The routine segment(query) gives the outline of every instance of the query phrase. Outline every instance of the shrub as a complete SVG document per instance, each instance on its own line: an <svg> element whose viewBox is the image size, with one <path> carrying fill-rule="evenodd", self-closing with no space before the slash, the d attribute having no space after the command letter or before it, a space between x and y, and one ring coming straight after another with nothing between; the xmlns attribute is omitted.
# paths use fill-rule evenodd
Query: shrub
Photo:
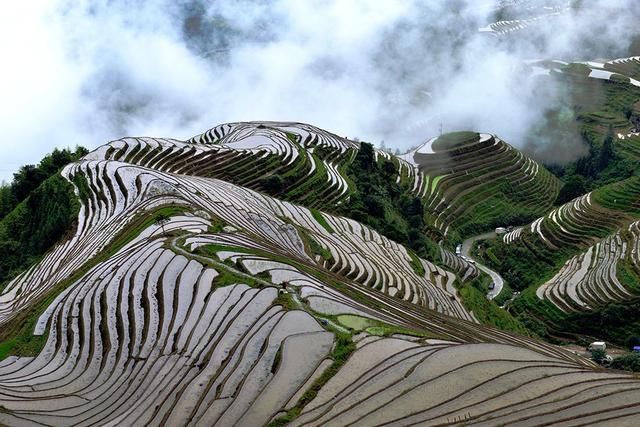
<svg viewBox="0 0 640 427"><path fill-rule="evenodd" d="M602 364L606 358L606 351L602 349L595 349L591 351L591 359L595 362L599 364Z"/></svg>
<svg viewBox="0 0 640 427"><path fill-rule="evenodd" d="M282 191L284 187L284 181L282 177L278 175L271 175L266 177L261 180L261 184L265 190L267 192L271 194L276 194Z"/></svg>
<svg viewBox="0 0 640 427"><path fill-rule="evenodd" d="M626 370L624 371L640 372L640 353L634 353L614 358L609 367L613 369Z"/></svg>

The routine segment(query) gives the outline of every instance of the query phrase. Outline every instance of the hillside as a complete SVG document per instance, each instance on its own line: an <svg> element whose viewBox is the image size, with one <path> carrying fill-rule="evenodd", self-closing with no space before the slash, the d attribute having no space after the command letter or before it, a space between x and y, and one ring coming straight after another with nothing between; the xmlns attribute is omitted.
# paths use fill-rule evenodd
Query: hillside
<svg viewBox="0 0 640 427"><path fill-rule="evenodd" d="M572 105L570 117L575 122L583 144L589 150L582 157L561 167L551 167L563 183L554 206L528 224L521 223L501 238L483 242L476 253L485 262L503 275L510 291L518 291L522 294L505 293L499 299L508 302L507 309L533 333L555 342L585 342L602 338L621 346L629 346L640 334L640 325L637 321L640 275L638 260L638 244L637 223L640 218L640 191L638 175L640 139L637 134L640 100L640 91L634 83L635 57L601 62L565 63L558 61L542 61L536 65L550 69L549 77L568 91ZM626 80L597 72L601 70L615 70L631 78ZM559 114L548 122L556 126L566 126L566 119Z"/></svg>
<svg viewBox="0 0 640 427"><path fill-rule="evenodd" d="M432 139L404 157L412 162L425 177L423 196L431 222L446 235L451 228L456 229L464 236L500 226L521 223L549 209L558 195L560 181L536 162L493 135L461 132L443 135Z"/></svg>
<svg viewBox="0 0 640 427"><path fill-rule="evenodd" d="M426 259L404 245L419 241L394 241L370 226L340 214L341 209L357 218L358 210L346 210L367 184L353 173L356 167L372 180L375 192L399 188L398 200L406 192L424 212L382 205L381 215L400 215L399 223L435 233L445 218L454 218L430 207L434 192L458 205L461 213L481 202L467 197L459 182L477 183L476 191L496 191L497 180L483 164L495 160L503 172L521 178L522 188L534 194L541 181L556 182L546 170L495 137L486 135L456 144L434 144L434 153L415 153L414 163L307 125L292 123L236 123L220 126L187 141L132 137L108 143L65 167L60 175L74 187L79 209L76 227L39 261L7 284L0 295L0 425L270 425L423 424L457 425L463 422L484 425L565 422L596 423L607 419L631 426L640 391L640 381L632 375L600 368L589 360L534 338L481 324L465 298L477 273L469 263L450 269L439 259L440 253L453 264L462 262L444 247ZM465 170L452 165L451 177L434 180L443 168L439 148L463 161L468 150L493 153L475 163L470 157ZM543 198L553 203L555 189ZM309 182L304 193L295 190Z"/></svg>
<svg viewBox="0 0 640 427"><path fill-rule="evenodd" d="M208 427L611 426L634 427L640 424L640 0L322 1L279 0L55 1L3 3L0 32L6 66L0 69L0 259L0 427L109 426Z"/></svg>

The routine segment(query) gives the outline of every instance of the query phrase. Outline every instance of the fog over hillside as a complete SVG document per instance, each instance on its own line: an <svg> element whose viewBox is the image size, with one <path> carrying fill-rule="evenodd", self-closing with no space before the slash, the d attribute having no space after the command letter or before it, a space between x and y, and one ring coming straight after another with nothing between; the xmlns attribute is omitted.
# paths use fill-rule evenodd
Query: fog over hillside
<svg viewBox="0 0 640 427"><path fill-rule="evenodd" d="M248 120L285 120L309 122L348 137L355 137L403 150L443 130L474 129L495 133L518 147L525 144L526 136L534 130L536 144L551 145L553 138L544 133L544 114L568 101L548 78L531 76L523 64L530 59L588 60L638 54L631 45L640 15L638 0L578 1L512 1L498 12L495 1L308 0L234 1L42 1L6 3L0 16L0 47L5 59L0 74L0 152L0 179L8 179L19 165L35 161L53 148L81 144L90 148L129 134L186 138L221 122ZM541 17L526 30L502 38L477 30L499 19ZM578 140L569 138L559 149L541 150L556 160L569 160L582 152Z"/></svg>

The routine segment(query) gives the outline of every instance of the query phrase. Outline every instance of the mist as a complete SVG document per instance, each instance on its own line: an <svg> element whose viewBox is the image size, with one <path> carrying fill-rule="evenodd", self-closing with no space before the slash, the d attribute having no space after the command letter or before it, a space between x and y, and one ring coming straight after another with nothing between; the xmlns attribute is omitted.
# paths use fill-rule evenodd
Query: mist
<svg viewBox="0 0 640 427"><path fill-rule="evenodd" d="M589 60L633 55L631 43L638 32L640 9L637 0L579 1L522 1L499 12L494 1L327 0L215 1L41 1L6 3L0 18L0 47L5 58L0 74L0 180L7 180L20 164L34 163L53 148L80 145L92 148L122 136L153 136L185 139L222 122L250 120L304 121L342 135L403 151L443 131L470 129L494 133L517 147L526 147L543 160L571 161L585 151L570 125L559 133L545 131L547 115L571 105L568 95L548 77L531 75L524 61L535 59ZM499 18L512 20L516 14L536 16L554 12L525 30L501 37L477 31Z"/></svg>

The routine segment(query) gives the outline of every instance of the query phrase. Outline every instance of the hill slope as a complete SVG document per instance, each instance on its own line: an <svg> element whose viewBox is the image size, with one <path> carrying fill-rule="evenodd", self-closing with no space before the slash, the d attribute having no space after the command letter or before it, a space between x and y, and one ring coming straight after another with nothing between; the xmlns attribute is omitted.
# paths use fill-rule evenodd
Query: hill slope
<svg viewBox="0 0 640 427"><path fill-rule="evenodd" d="M547 423L564 420L591 423L614 419L621 424L632 422L640 393L640 382L633 376L601 370L589 361L549 344L478 324L459 299L456 276L357 221L309 209L206 175L233 170L233 164L255 164L247 169L248 176L272 152L285 168L310 155L296 137L273 137L272 130L256 145L241 138L221 144L150 139L129 139L111 142L65 168L62 175L74 185L81 205L75 236L53 248L42 261L13 280L0 295L0 321L4 359L0 360L0 423L10 425L266 425L345 425L350 423L457 424L463 421L479 424ZM313 191L339 203L341 187L330 179ZM290 124L289 133L300 136L311 128ZM16 339L29 343L34 354L24 354ZM297 157L283 147L299 144ZM359 148L353 141L349 147L355 157ZM247 124L252 136L260 128ZM32 326L23 337L24 325Z"/></svg>
<svg viewBox="0 0 640 427"><path fill-rule="evenodd" d="M404 157L412 161L426 178L424 194L428 211L435 226L447 234L450 228L457 228L464 236L490 228L523 222L550 208L559 193L560 181L534 161L495 136L468 132L458 132L431 139Z"/></svg>

